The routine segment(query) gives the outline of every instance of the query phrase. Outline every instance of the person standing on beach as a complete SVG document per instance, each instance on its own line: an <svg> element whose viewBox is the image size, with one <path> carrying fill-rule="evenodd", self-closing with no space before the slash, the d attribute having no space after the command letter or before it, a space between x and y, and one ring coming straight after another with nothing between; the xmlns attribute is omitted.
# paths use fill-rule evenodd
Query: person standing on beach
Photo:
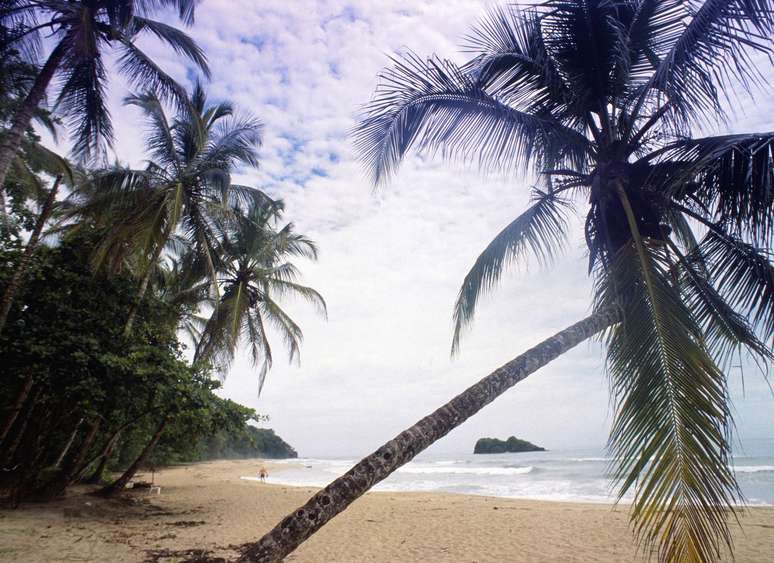
<svg viewBox="0 0 774 563"><path fill-rule="evenodd" d="M261 482L265 482L265 480L268 476L268 472L264 466L260 466L262 467L259 470L259 477Z"/></svg>

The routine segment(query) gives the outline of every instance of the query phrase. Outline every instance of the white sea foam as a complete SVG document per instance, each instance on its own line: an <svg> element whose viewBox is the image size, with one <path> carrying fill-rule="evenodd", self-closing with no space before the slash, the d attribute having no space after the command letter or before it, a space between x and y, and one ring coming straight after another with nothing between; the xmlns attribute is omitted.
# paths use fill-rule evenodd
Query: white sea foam
<svg viewBox="0 0 774 563"><path fill-rule="evenodd" d="M601 452L576 450L571 452L542 452L538 454L497 454L489 456L466 454L443 457L422 457L405 465L373 488L378 491L434 491L503 497L563 501L611 503L615 501L615 491L605 470L610 459ZM270 483L309 487L323 487L347 471L356 463L357 459L334 459L302 458L279 462L271 473ZM735 468L742 491L752 505L774 504L774 455L751 457ZM253 482L260 479L251 476L243 478ZM623 502L628 502L630 497L624 497Z"/></svg>
<svg viewBox="0 0 774 563"><path fill-rule="evenodd" d="M416 474L428 474L441 475L445 474L468 475L521 475L529 473L534 470L532 466L520 467L456 467L452 466L434 467L412 465L410 464L398 469L397 472L401 473Z"/></svg>
<svg viewBox="0 0 774 563"><path fill-rule="evenodd" d="M734 471L740 473L747 473L770 472L774 472L774 466L766 465L759 466L737 466L733 467Z"/></svg>

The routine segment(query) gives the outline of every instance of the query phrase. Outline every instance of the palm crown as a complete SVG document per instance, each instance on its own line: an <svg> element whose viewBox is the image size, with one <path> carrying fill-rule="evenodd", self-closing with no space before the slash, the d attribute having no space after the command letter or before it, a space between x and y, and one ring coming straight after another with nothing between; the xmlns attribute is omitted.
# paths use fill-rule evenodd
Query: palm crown
<svg viewBox="0 0 774 563"><path fill-rule="evenodd" d="M310 239L295 232L292 222L276 229L275 223L280 219L283 206L281 201L251 206L246 215L231 228L224 231L221 237L222 258L219 262L218 279L221 293L210 318L205 325L196 349L196 360L209 360L225 371L230 365L241 340L249 345L253 363L261 366L259 374L259 392L272 362L272 352L266 329L270 327L278 331L288 349L290 362L298 359L303 335L301 329L283 309L278 301L287 296L298 297L314 305L322 315L326 315L326 305L321 295L313 289L298 283L299 271L289 260L294 257L317 259L317 248Z"/></svg>
<svg viewBox="0 0 774 563"><path fill-rule="evenodd" d="M130 96L126 102L141 108L147 120L146 147L150 158L143 169L134 169L117 166L98 172L74 194L73 215L89 218L89 223L109 227L95 254L95 265L116 269L129 262L142 272L139 299L143 297L151 275L167 245L178 251L183 244L209 274L213 289L220 252L218 237L222 224L235 221L241 209L271 201L261 190L232 182L232 174L238 166L257 166L261 127L260 122L250 115L238 116L231 105L224 102L209 106L203 88L197 84L186 106L172 120L167 116L163 104L154 92ZM127 324L127 333L131 328L131 319Z"/></svg>
<svg viewBox="0 0 774 563"><path fill-rule="evenodd" d="M773 359L768 343L774 334L774 274L770 252L774 220L774 133L691 138L692 128L726 118L721 90L749 88L762 78L756 67L755 54L770 55L774 18L766 2L647 0L591 1L552 0L531 8L495 10L476 27L467 42L474 56L462 67L434 57L426 60L408 53L387 70L356 131L356 144L377 185L384 182L411 148L457 160L473 161L483 170L538 173L544 186L533 189L531 206L496 236L464 279L455 307L454 351L482 293L493 288L508 264L529 254L548 262L564 244L570 211L585 207L585 238L595 283L595 309L617 309L620 321L607 331L608 366L617 408L610 441L621 495L634 487L633 521L642 540L659 542L664 560L708 560L730 539L725 514L741 498L728 463L729 408L723 369L734 352L747 351L765 366Z"/></svg>

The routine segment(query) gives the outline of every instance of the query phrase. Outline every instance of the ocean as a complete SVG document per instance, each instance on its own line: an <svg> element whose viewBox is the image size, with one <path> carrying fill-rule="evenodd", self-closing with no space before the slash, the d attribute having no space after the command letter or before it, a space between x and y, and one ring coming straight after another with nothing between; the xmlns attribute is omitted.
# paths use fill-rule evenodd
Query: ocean
<svg viewBox="0 0 774 563"><path fill-rule="evenodd" d="M422 454L374 487L374 491L394 491L442 492L540 500L607 503L615 502L615 493L607 476L609 461L602 451L589 449L507 454L474 455ZM741 489L749 506L774 506L774 448L765 447L751 448L734 456L733 465ZM351 468L359 460L339 458L324 459L314 458L275 461L280 467L270 475L268 482L288 485L322 487Z"/></svg>

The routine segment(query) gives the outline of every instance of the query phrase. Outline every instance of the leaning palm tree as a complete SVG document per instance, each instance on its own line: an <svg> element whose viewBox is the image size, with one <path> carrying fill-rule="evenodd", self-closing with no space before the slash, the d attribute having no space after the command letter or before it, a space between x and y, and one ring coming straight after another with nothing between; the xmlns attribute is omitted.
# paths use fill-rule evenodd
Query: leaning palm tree
<svg viewBox="0 0 774 563"><path fill-rule="evenodd" d="M561 248L567 234L569 212L580 207L586 215L584 232L595 288L592 315L519 356L377 450L296 510L244 554L243 561L278 561L369 488L529 374L577 344L601 332L607 345L607 366L616 407L609 444L620 495L633 491L631 516L636 536L666 561L710 561L732 545L728 522L742 498L728 463L731 422L725 372L733 355L749 354L764 367L772 362L770 343L774 332L774 272L770 251L774 229L774 133L692 138L692 128L726 118L721 91L750 88L762 80L756 65L770 57L774 15L767 2L650 0L589 1L551 0L535 7L494 10L469 36L473 58L461 68L444 60L406 55L382 75L382 82L356 131L356 143L377 185L385 182L411 148L455 160L472 161L485 171L535 173L542 181L527 210L501 231L481 254L463 282L455 308L454 352L482 294L494 287L509 264L530 254L548 262Z"/></svg>
<svg viewBox="0 0 774 563"><path fill-rule="evenodd" d="M253 364L259 367L259 394L273 361L268 333L271 328L279 333L287 348L290 362L298 359L303 335L301 329L282 307L279 301L284 297L300 298L314 305L322 315L326 315L325 301L318 292L297 282L299 271L289 260L294 257L317 259L317 249L313 241L295 232L292 222L277 230L275 223L280 219L283 206L281 200L260 205L253 205L234 227L223 232L221 243L222 252L217 275L221 293L209 319L204 326L197 347L194 361L210 361L223 372L229 368L240 342L248 344Z"/></svg>
<svg viewBox="0 0 774 563"><path fill-rule="evenodd" d="M74 134L74 154L79 157L89 157L99 152L102 145L112 139L111 119L104 97L108 77L104 59L110 50L118 53L118 68L134 86L154 89L169 100L184 103L185 91L135 44L138 37L150 35L170 46L175 52L186 57L206 74L208 70L205 55L192 39L179 30L149 17L161 7L174 7L187 25L193 22L196 0L90 0L86 1L36 0L1 0L0 5L0 26L9 31L4 36L5 46L15 47L33 61L40 53L41 35L45 30L52 41L52 49L14 115L0 145L0 190L9 167L36 110L43 101L54 77L59 75L61 82L55 103L56 113L65 118Z"/></svg>
<svg viewBox="0 0 774 563"><path fill-rule="evenodd" d="M88 219L87 223L109 226L108 232L97 249L94 259L96 267L124 265L127 253L137 255L136 264L140 281L136 304L141 302L160 257L170 242L184 240L205 266L213 282L219 253L218 233L222 226L237 219L236 207L272 201L261 190L231 182L231 175L238 165L257 166L261 124L253 116L238 116L231 105L225 102L209 106L202 86L197 84L186 107L178 112L174 119L168 118L161 100L154 92L131 96L125 101L142 109L148 124L145 140L150 159L142 170L117 166L97 172L75 197L74 214ZM126 333L131 331L137 305L128 314Z"/></svg>

